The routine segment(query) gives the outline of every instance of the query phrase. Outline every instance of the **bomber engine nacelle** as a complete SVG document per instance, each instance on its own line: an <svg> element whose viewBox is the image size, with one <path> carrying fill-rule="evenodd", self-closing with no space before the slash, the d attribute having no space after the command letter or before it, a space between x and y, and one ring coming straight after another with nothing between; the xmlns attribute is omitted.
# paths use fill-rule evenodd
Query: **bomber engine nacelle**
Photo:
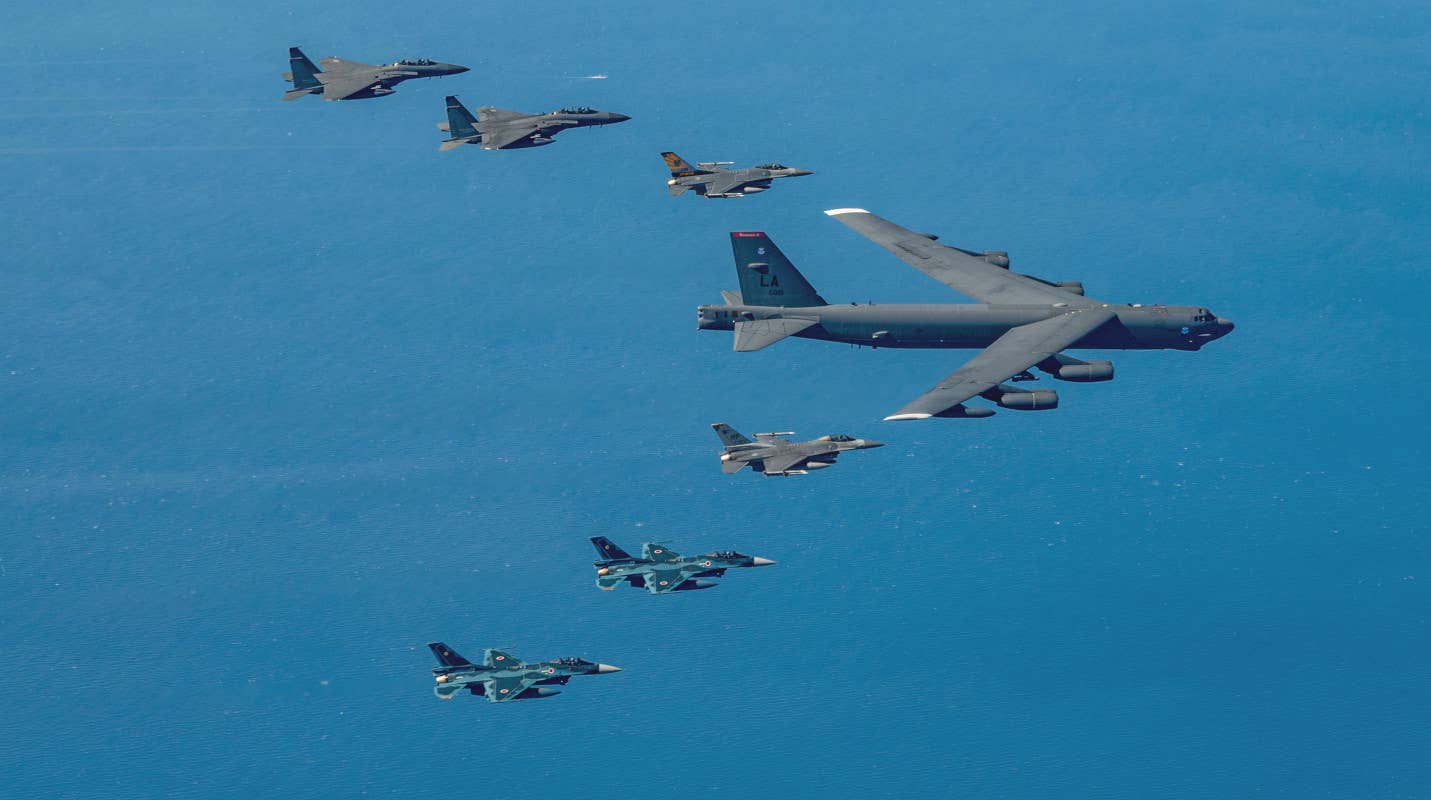
<svg viewBox="0 0 1431 800"><path fill-rule="evenodd" d="M998 396L996 402L1001 406L1013 410L1050 410L1058 407L1058 396L1054 390L1033 390L1031 391L1017 391L1005 392Z"/></svg>
<svg viewBox="0 0 1431 800"><path fill-rule="evenodd" d="M1063 365L1050 373L1057 380L1088 383L1112 380L1114 376L1114 367L1111 361L1100 360L1083 363Z"/></svg>

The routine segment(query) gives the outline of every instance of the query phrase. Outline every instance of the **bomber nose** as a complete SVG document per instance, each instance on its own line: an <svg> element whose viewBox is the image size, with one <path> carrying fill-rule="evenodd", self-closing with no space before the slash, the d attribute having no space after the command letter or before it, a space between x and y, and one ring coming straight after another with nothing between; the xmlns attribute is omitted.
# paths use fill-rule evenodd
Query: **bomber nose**
<svg viewBox="0 0 1431 800"><path fill-rule="evenodd" d="M1225 329L1225 332L1230 332L1235 328L1235 324L1231 320L1218 317L1215 323L1220 327Z"/></svg>

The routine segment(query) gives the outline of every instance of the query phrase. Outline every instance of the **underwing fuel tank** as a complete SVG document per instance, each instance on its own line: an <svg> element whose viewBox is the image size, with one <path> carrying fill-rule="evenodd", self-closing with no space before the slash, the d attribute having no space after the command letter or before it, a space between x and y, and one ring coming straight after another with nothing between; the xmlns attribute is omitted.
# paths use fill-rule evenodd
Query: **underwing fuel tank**
<svg viewBox="0 0 1431 800"><path fill-rule="evenodd" d="M549 687L541 686L543 687L531 687L522 692L516 699L523 700L544 698L554 696L561 693L561 690Z"/></svg>
<svg viewBox="0 0 1431 800"><path fill-rule="evenodd" d="M1054 390L1035 390L1033 391L1025 391L1007 392L999 396L997 401L1000 406L1013 410L1050 410L1058 407L1058 396Z"/></svg>

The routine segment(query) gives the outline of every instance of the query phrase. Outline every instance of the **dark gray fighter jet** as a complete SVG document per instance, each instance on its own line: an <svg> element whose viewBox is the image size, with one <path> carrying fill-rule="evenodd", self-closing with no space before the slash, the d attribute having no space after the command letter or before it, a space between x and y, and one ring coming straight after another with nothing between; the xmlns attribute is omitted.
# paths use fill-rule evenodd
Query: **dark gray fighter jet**
<svg viewBox="0 0 1431 800"><path fill-rule="evenodd" d="M478 108L476 118L453 96L447 96L446 101L448 121L436 124L438 129L449 133L450 137L440 144L440 150L447 151L464 144L479 144L484 150L513 149L543 146L553 143L556 134L566 129L618 123L630 120L629 116L585 107L566 108L543 114L528 114L489 107Z"/></svg>
<svg viewBox="0 0 1431 800"><path fill-rule="evenodd" d="M777 562L764 558L748 556L731 551L716 552L697 556L683 556L658 543L644 543L641 558L635 558L605 537L592 537L591 541L601 558L593 564L597 570L597 586L604 590L614 590L621 582L628 582L633 586L656 594L712 588L719 584L701 578L722 577L727 569L772 565Z"/></svg>
<svg viewBox="0 0 1431 800"><path fill-rule="evenodd" d="M486 649L482 665L473 664L441 641L427 644L440 664L432 669L435 679L434 693L441 699L450 699L457 693L465 689L492 702L505 702L515 700L538 699L560 694L552 685L565 685L572 676L620 672L620 668L576 658L563 658L544 662L526 663L499 649Z"/></svg>
<svg viewBox="0 0 1431 800"><path fill-rule="evenodd" d="M428 59L404 60L384 65L372 65L330 57L321 58L322 69L318 69L296 46L289 49L290 72L284 73L283 78L293 84L293 88L284 93L283 100L290 101L312 94L321 94L325 100L353 100L385 96L393 93L395 85L409 79L453 75L468 72L469 68L459 65L436 62Z"/></svg>
<svg viewBox="0 0 1431 800"><path fill-rule="evenodd" d="M1108 361L1084 361L1062 354L1064 349L1171 350L1195 351L1233 331L1234 324L1199 306L1115 305L1085 297L1079 281L1055 282L1011 272L1007 252L976 252L937 244L935 235L915 233L860 209L837 209L825 212L926 274L984 304L904 305L829 305L763 232L732 232L731 237L741 291L723 293L726 305L698 307L699 329L735 331L735 351L755 351L791 335L875 347L912 348L983 348L983 352L886 420L988 417L993 409L963 406L964 402L979 395L1008 409L1050 410L1058 405L1057 393L1048 389L1026 390L1003 382L1037 380L1028 370L1034 367L1062 381L1095 382L1113 379L1113 365Z"/></svg>
<svg viewBox="0 0 1431 800"><path fill-rule="evenodd" d="M725 169L731 162L699 162L694 167L674 152L662 152L663 158L672 175L668 182L668 191L671 196L678 196L692 189L699 195L709 198L741 197L767 191L774 179L810 175L811 171L792 168L776 163L770 163L743 169Z"/></svg>
<svg viewBox="0 0 1431 800"><path fill-rule="evenodd" d="M722 473L733 474L748 466L768 477L808 474L809 471L833 466L840 452L882 447L883 443L875 440L855 438L844 434L832 434L802 443L782 438L794 432L756 433L754 442L725 423L714 423L712 426L725 448L720 457Z"/></svg>

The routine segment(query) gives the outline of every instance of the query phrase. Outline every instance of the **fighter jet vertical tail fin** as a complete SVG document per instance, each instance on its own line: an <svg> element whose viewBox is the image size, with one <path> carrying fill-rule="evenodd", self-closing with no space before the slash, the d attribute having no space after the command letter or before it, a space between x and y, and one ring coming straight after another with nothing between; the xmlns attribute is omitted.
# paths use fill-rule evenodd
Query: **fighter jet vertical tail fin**
<svg viewBox="0 0 1431 800"><path fill-rule="evenodd" d="M827 303L764 232L731 232L731 240L741 294L747 304L765 306L802 307L823 306Z"/></svg>
<svg viewBox="0 0 1431 800"><path fill-rule="evenodd" d="M472 663L441 642L434 642L427 645L442 666L468 666Z"/></svg>
<svg viewBox="0 0 1431 800"><path fill-rule="evenodd" d="M298 47L289 47L290 72L284 77L293 83L295 90L302 89L311 89L319 87L321 83L316 76L322 71L313 64Z"/></svg>
<svg viewBox="0 0 1431 800"><path fill-rule="evenodd" d="M676 153L667 151L661 153L662 157L669 169L672 177L688 177L700 174L703 172L690 164Z"/></svg>
<svg viewBox="0 0 1431 800"><path fill-rule="evenodd" d="M476 124L477 120L460 102L455 96L446 96L447 129L453 139L471 137L477 135Z"/></svg>
<svg viewBox="0 0 1431 800"><path fill-rule="evenodd" d="M591 537L590 540L598 553L604 559L630 559L631 555L612 542L607 537L601 536Z"/></svg>
<svg viewBox="0 0 1431 800"><path fill-rule="evenodd" d="M728 447L737 445L750 444L751 440L740 433L724 422L712 424L712 427L724 446Z"/></svg>

